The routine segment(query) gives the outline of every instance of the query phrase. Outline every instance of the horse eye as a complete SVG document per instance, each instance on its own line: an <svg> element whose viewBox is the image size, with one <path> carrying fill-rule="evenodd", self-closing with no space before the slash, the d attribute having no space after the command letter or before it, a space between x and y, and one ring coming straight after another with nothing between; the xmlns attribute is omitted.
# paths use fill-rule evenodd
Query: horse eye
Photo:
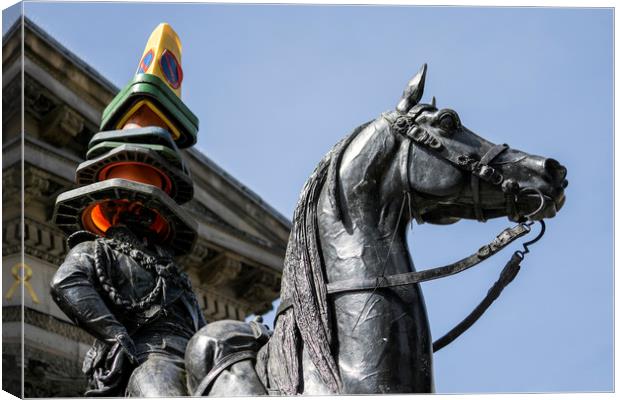
<svg viewBox="0 0 620 400"><path fill-rule="evenodd" d="M440 118L439 125L443 130L448 131L448 132L453 130L456 126L457 125L454 117L450 114L445 114Z"/></svg>

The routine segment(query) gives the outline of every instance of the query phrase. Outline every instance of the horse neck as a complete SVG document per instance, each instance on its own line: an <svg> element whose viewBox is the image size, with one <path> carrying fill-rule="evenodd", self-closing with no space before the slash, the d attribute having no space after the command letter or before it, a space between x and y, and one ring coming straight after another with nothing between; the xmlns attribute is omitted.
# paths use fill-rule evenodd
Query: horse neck
<svg viewBox="0 0 620 400"><path fill-rule="evenodd" d="M325 283L339 280L403 272L411 269L405 238L406 219L404 211L402 182L407 181L398 165L407 162L407 156L403 156L403 144L390 133L385 121L379 120L359 127L324 157L304 186L293 219L293 225L284 264L281 293L282 300L292 302L293 307L285 310L277 319L271 351L286 355L285 369L294 373L281 375L281 366L270 370L270 374L276 374L287 388L285 392L291 394L297 393L304 378L297 373L302 363L306 366L307 362L302 360L297 344L300 340L304 343L303 350L312 363L320 381L332 392L338 393L343 385L332 345L339 328L332 326L332 312ZM347 338L338 338L339 346Z"/></svg>
<svg viewBox="0 0 620 400"><path fill-rule="evenodd" d="M407 144L395 137L379 122L375 122L357 136L344 152L339 170L339 202L330 201L328 188L324 187L319 198L318 217L321 248L328 282L333 282L337 280L371 277L411 271L412 267L406 242L406 227L410 218L408 198L406 194L407 179L406 169L408 153Z"/></svg>

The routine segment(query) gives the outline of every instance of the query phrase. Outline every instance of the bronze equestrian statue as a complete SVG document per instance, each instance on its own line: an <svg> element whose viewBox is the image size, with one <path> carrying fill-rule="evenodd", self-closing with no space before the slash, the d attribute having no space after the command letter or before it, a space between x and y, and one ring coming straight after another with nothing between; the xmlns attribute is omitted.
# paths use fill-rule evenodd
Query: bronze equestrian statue
<svg viewBox="0 0 620 400"><path fill-rule="evenodd" d="M169 25L160 23L149 40L135 76L102 113L101 132L92 137L86 159L76 170L76 182L83 186L59 195L52 220L68 234L69 253L51 282L52 298L76 324L97 338L85 357L83 370L89 381L88 396L156 396L211 395L412 393L434 391L432 355L473 324L515 276L528 247L544 233L543 219L553 217L563 204L567 170L556 161L490 143L463 126L457 112L421 102L427 65L409 82L396 108L358 127L323 158L303 188L295 213L283 271L281 298L273 332L260 322L218 321L206 325L187 276L173 258L191 251L197 235L195 223L180 206L194 196L190 174L178 150L195 144L199 119L180 101L182 77L180 40ZM529 232L533 221L541 221L541 234L514 253L491 290L477 308L445 336L432 343L424 300L418 283L465 271ZM470 256L448 266L415 272L406 243L406 227L413 219L419 223L450 224L464 218L482 221L505 216L518 223Z"/></svg>
<svg viewBox="0 0 620 400"><path fill-rule="evenodd" d="M533 222L553 217L565 202L566 170L557 160L533 155L485 140L465 127L454 110L437 108L434 97L430 104L421 103L426 72L425 64L407 86L396 108L357 128L334 147L320 162L304 186L296 208L283 271L280 306L277 312L274 330L268 343L262 330L241 322L220 321L206 325L189 342L185 356L189 390L194 395L335 394L406 393L433 392L433 349L438 350L471 325L514 277L531 241L513 255L499 279L480 306L454 330L433 344L420 282L459 272L477 264L528 232ZM520 224L503 232L493 241L471 256L445 267L415 272L406 241L406 225L415 219L420 223L450 224L464 218L482 221L505 216ZM243 346L234 341L237 337L243 338Z"/></svg>

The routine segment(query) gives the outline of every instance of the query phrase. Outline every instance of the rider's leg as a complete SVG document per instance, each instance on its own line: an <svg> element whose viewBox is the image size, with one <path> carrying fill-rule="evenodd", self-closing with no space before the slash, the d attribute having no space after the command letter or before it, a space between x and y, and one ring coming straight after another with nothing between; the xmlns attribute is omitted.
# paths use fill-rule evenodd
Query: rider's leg
<svg viewBox="0 0 620 400"><path fill-rule="evenodd" d="M135 368L130 377L127 385L126 396L131 397L172 397L187 396L186 381L185 376L184 359L178 355L159 353L151 353L139 366Z"/></svg>

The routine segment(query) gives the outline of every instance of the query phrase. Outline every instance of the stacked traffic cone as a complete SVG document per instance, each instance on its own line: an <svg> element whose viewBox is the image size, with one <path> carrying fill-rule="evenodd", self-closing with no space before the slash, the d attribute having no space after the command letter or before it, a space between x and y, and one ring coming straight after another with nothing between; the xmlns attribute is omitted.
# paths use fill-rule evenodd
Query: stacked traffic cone
<svg viewBox="0 0 620 400"><path fill-rule="evenodd" d="M173 250L177 256L191 251L197 235L195 222L178 206L193 198L193 186L190 173L179 152L179 148L186 148L195 144L198 130L198 119L180 99L183 74L181 66L181 44L177 34L168 24L162 23L151 34L133 80L115 97L103 112L100 132L94 135L89 143L85 161L76 169L76 181L81 187L62 194L57 198L53 221L68 234L84 229L102 237L110 227L130 221L142 224L156 242Z"/></svg>

